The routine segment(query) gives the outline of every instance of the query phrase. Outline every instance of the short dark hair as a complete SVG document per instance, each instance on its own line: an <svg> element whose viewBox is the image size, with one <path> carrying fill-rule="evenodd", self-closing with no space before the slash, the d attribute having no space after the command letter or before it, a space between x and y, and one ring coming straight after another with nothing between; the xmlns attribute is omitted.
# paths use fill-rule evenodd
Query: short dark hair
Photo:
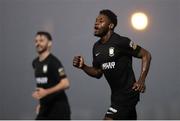
<svg viewBox="0 0 180 121"><path fill-rule="evenodd" d="M50 33L45 31L39 31L35 34L38 35L42 35L46 36L48 40L52 41L52 38Z"/></svg>
<svg viewBox="0 0 180 121"><path fill-rule="evenodd" d="M116 27L117 23L117 18L116 14L112 12L112 11L108 9L103 9L105 10L102 10L98 13L106 16L107 16L112 23L114 24L114 29Z"/></svg>

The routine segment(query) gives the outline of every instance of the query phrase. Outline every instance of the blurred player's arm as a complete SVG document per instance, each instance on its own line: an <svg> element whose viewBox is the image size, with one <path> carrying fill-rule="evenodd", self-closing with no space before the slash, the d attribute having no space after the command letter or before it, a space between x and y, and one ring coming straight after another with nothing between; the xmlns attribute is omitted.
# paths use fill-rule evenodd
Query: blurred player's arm
<svg viewBox="0 0 180 121"><path fill-rule="evenodd" d="M51 88L46 89L48 95L51 94L52 94L59 91L68 89L70 86L70 84L68 78L64 78L60 80L58 84Z"/></svg>
<svg viewBox="0 0 180 121"><path fill-rule="evenodd" d="M60 80L58 84L53 87L45 89L43 88L37 88L36 91L31 95L36 99L40 99L46 96L54 93L62 90L68 89L70 85L69 80L66 78L64 78Z"/></svg>

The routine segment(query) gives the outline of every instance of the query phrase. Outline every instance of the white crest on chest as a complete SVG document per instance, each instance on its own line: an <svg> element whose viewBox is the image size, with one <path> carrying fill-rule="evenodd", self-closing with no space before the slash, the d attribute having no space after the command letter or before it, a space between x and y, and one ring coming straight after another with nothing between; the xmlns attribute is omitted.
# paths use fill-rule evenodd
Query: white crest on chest
<svg viewBox="0 0 180 121"><path fill-rule="evenodd" d="M43 65L43 73L47 73L48 67L47 65Z"/></svg>
<svg viewBox="0 0 180 121"><path fill-rule="evenodd" d="M109 55L110 57L114 56L114 47L110 47L109 50Z"/></svg>

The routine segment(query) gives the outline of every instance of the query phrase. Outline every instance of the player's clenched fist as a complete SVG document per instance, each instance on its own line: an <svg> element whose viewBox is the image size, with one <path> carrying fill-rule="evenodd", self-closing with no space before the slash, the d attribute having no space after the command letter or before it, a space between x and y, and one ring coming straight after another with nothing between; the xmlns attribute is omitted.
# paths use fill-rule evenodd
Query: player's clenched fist
<svg viewBox="0 0 180 121"><path fill-rule="evenodd" d="M73 66L78 68L82 68L84 65L84 60L82 56L75 56L73 60Z"/></svg>

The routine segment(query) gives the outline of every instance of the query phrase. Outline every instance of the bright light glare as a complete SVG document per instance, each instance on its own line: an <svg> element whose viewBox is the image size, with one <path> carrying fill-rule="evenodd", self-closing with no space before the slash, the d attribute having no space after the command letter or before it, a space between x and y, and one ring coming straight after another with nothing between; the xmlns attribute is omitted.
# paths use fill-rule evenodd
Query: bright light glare
<svg viewBox="0 0 180 121"><path fill-rule="evenodd" d="M131 18L131 23L134 28L138 30L143 30L147 27L148 23L148 19L147 15L141 12L137 12L139 13L134 13Z"/></svg>

